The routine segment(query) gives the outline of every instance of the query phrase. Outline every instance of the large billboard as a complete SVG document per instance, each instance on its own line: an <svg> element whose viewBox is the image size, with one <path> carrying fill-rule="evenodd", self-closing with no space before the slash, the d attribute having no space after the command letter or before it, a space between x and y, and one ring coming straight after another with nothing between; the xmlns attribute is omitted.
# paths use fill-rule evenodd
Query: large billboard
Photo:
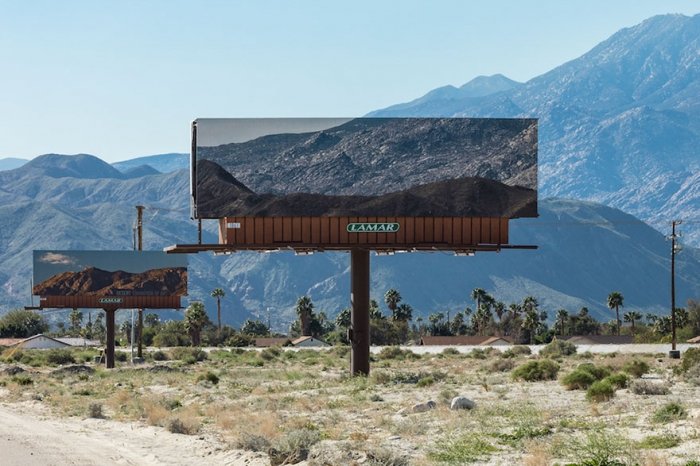
<svg viewBox="0 0 700 466"><path fill-rule="evenodd" d="M263 217L473 217L512 218L537 216L537 119L434 118L289 118L285 119L198 119L194 121L191 169L193 218Z"/></svg>
<svg viewBox="0 0 700 466"><path fill-rule="evenodd" d="M169 297L187 295L187 257L183 255L171 255L158 251L77 251L55 250L35 250L33 257L33 294L44 297L57 296L77 296L101 298L104 304L111 300L115 303L121 302L121 298L142 297Z"/></svg>

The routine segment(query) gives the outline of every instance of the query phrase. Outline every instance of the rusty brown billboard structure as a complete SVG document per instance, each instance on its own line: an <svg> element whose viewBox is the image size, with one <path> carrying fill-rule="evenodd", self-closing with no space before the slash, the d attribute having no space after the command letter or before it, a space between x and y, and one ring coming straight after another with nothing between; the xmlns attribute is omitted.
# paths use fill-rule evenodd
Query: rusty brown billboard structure
<svg viewBox="0 0 700 466"><path fill-rule="evenodd" d="M172 256L159 251L91 251L35 250L33 254L33 294L40 297L39 306L33 309L66 308L89 308L104 309L106 318L106 332L105 359L107 368L114 368L115 313L119 309L147 308L154 309L181 309L181 296L187 295L187 258L183 256Z"/></svg>
<svg viewBox="0 0 700 466"><path fill-rule="evenodd" d="M165 249L172 253L293 250L298 253L326 251L349 251L351 255L352 349L351 373L369 373L369 251L389 254L400 251L452 251L460 255L514 248L536 248L531 245L514 245L509 243L509 219L537 216L537 119L430 118L266 118L260 119L199 119L192 122L191 187L192 218L218 220L219 244L179 244Z"/></svg>

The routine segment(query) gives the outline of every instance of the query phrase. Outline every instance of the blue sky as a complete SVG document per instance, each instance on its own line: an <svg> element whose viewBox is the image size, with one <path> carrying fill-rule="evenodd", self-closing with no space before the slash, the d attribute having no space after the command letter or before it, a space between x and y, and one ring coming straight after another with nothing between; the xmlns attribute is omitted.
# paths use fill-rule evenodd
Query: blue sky
<svg viewBox="0 0 700 466"><path fill-rule="evenodd" d="M112 1L46 0L0 0L0 60L3 64L0 83L0 157L31 158L42 153L91 153L111 162L157 153L189 151L189 122L196 117L251 117L358 116L379 108L418 97L433 88L448 84L460 85L478 75L502 74L523 82L579 56L621 28L631 26L657 13L700 14L698 0L608 0L470 1L354 0L350 2L314 0L225 1L133 0Z"/></svg>

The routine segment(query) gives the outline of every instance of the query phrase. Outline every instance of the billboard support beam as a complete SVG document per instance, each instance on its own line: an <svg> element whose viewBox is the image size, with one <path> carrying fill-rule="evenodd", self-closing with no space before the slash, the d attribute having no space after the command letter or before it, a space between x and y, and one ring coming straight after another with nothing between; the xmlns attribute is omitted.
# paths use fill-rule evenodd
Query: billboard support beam
<svg viewBox="0 0 700 466"><path fill-rule="evenodd" d="M369 375L370 365L370 318L369 314L370 290L370 259L369 250L363 249L352 249L350 253L351 257L351 327L350 338L352 347L351 358L351 375Z"/></svg>
<svg viewBox="0 0 700 466"><path fill-rule="evenodd" d="M116 309L109 309L105 308L104 310L106 315L106 339L105 354L106 368L110 369L115 367L115 315Z"/></svg>
<svg viewBox="0 0 700 466"><path fill-rule="evenodd" d="M138 338L137 353L137 357L142 360L143 356L143 315L144 309L139 307L138 312L138 319L137 334ZM136 205L137 213L137 221L138 251L143 251L143 214L144 206L140 205Z"/></svg>

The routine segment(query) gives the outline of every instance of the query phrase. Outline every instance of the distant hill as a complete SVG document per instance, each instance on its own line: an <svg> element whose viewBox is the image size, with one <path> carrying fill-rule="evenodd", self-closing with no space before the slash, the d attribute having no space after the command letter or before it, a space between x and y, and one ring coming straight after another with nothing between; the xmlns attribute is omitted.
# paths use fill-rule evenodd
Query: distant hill
<svg viewBox="0 0 700 466"><path fill-rule="evenodd" d="M494 92L460 95L455 88L439 88L414 101L373 112L369 116L447 116L528 117L539 118L540 163L539 178L541 195L587 199L620 208L650 222L665 233L671 219L699 219L700 213L700 104L700 16L665 15L651 18L638 25L621 30L585 54L525 83L502 89L495 86L503 80L499 77L480 78L494 83ZM700 246L700 222L684 225L686 242Z"/></svg>
<svg viewBox="0 0 700 466"><path fill-rule="evenodd" d="M162 173L157 170L149 165L139 165L128 169L123 172L127 178L137 178L145 176L149 176Z"/></svg>
<svg viewBox="0 0 700 466"><path fill-rule="evenodd" d="M8 157L6 158L0 158L0 171L9 170L13 169L18 168L28 162L28 160L19 158Z"/></svg>
<svg viewBox="0 0 700 466"><path fill-rule="evenodd" d="M138 157L120 162L112 163L113 167L125 173L134 168L143 165L147 165L161 173L168 173L179 170L189 168L190 159L190 155L185 153L168 153L162 154Z"/></svg>

